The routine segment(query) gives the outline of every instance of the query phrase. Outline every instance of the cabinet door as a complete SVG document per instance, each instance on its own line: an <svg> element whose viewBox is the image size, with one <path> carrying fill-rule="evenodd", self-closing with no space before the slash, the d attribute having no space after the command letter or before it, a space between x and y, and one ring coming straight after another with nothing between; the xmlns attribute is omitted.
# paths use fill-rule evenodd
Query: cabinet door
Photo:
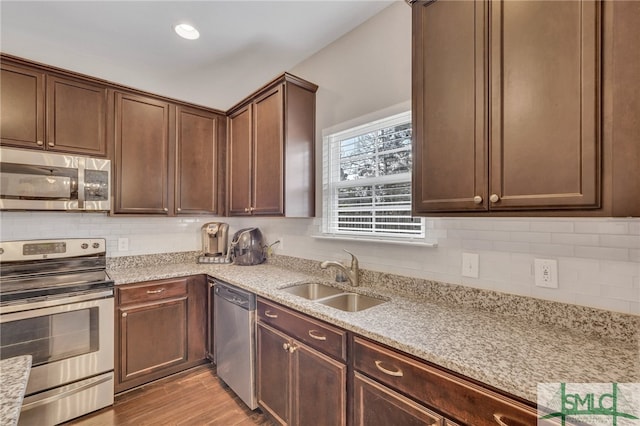
<svg viewBox="0 0 640 426"><path fill-rule="evenodd" d="M292 425L346 425L346 382L347 366L327 356L296 341L293 341L292 371L293 385L292 400L293 412Z"/></svg>
<svg viewBox="0 0 640 426"><path fill-rule="evenodd" d="M249 215L252 204L251 196L252 184L252 112L251 105L240 110L229 118L229 171L228 175L229 183L229 214L232 216L245 215Z"/></svg>
<svg viewBox="0 0 640 426"><path fill-rule="evenodd" d="M2 144L30 148L37 148L44 146L45 117L44 112L45 108L44 101L44 74L40 72L6 64L1 64L0 105L0 140Z"/></svg>
<svg viewBox="0 0 640 426"><path fill-rule="evenodd" d="M68 152L96 156L106 156L107 152L106 139L106 87L76 81L49 75L47 79L47 125L46 148L52 151Z"/></svg>
<svg viewBox="0 0 640 426"><path fill-rule="evenodd" d="M599 108L600 86L600 2L587 0L542 2L534 1L491 1L491 136L490 193L496 195L497 202L492 202L490 208L494 210L525 208L529 209L580 208L598 207L600 203L600 112Z"/></svg>
<svg viewBox="0 0 640 426"><path fill-rule="evenodd" d="M212 214L218 214L217 196L218 174L218 143L217 136L220 117L215 114L195 109L184 107L178 107L177 114L176 172L175 189L176 213L181 214L207 213Z"/></svg>
<svg viewBox="0 0 640 426"><path fill-rule="evenodd" d="M290 355L283 345L287 345L289 341L288 336L270 327L258 322L257 327L257 399L262 409L269 413L277 422L283 425L290 424L290 394Z"/></svg>
<svg viewBox="0 0 640 426"><path fill-rule="evenodd" d="M169 214L169 193L168 188L170 117L170 107L168 103L149 98L121 93L116 93L115 136L115 166L116 172L114 213L154 213Z"/></svg>
<svg viewBox="0 0 640 426"><path fill-rule="evenodd" d="M253 215L284 215L283 194L283 95L284 86L280 85L254 102L254 122L253 189Z"/></svg>
<svg viewBox="0 0 640 426"><path fill-rule="evenodd" d="M412 426L442 425L443 418L419 404L356 372L354 380L354 425L359 426L395 425Z"/></svg>
<svg viewBox="0 0 640 426"><path fill-rule="evenodd" d="M186 362L188 354L187 339L187 297L142 305L134 305L130 307L120 307L118 311L120 323L119 335L120 343L120 374L119 381L123 382L153 373L159 370Z"/></svg>
<svg viewBox="0 0 640 426"><path fill-rule="evenodd" d="M486 2L464 1L454 1L418 2L413 5L413 135L413 213L447 211L483 211L487 209L487 144L485 135L486 91L485 26Z"/></svg>

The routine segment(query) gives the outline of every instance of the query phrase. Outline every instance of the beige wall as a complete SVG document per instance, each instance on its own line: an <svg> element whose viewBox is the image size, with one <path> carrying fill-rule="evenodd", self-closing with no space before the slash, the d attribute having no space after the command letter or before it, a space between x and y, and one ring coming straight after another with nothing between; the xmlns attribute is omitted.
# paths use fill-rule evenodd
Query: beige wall
<svg viewBox="0 0 640 426"><path fill-rule="evenodd" d="M319 86L316 102L316 158L317 182L321 184L322 158L322 130L380 111L401 103L409 103L411 95L411 8L404 2L398 1L358 27L290 70L294 74L313 82ZM321 216L321 186L316 193L316 215Z"/></svg>

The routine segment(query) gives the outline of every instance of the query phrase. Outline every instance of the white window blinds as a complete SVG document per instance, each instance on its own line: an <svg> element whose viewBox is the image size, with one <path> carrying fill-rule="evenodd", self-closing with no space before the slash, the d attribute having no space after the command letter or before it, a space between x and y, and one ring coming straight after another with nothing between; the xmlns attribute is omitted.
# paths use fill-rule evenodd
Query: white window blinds
<svg viewBox="0 0 640 426"><path fill-rule="evenodd" d="M325 136L323 195L324 193L324 213L323 232L331 234L403 238L424 238L423 220L411 217L411 118L410 111L350 129Z"/></svg>

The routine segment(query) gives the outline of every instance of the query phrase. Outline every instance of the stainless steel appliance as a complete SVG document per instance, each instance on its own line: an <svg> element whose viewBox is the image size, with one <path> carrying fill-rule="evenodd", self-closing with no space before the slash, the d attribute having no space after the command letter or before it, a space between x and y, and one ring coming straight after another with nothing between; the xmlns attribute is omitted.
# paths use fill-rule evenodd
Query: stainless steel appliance
<svg viewBox="0 0 640 426"><path fill-rule="evenodd" d="M239 397L252 410L257 408L257 403L255 377L255 355L256 325L255 321L256 309L256 295L218 280L215 280L214 313L215 343L217 374Z"/></svg>
<svg viewBox="0 0 640 426"><path fill-rule="evenodd" d="M229 263L230 261L228 250L228 230L229 226L227 223L217 222L211 222L203 225L201 229L202 237L202 248L204 255L198 258L198 263Z"/></svg>
<svg viewBox="0 0 640 426"><path fill-rule="evenodd" d="M29 150L0 147L0 210L47 210L76 211L105 211L110 209L110 183L111 165L110 160Z"/></svg>
<svg viewBox="0 0 640 426"><path fill-rule="evenodd" d="M29 353L33 358L31 371L20 416L20 425L50 425L57 424L113 404L114 334L114 313L113 282L106 272L105 239L62 239L0 242L0 357L4 359Z"/></svg>
<svg viewBox="0 0 640 426"><path fill-rule="evenodd" d="M233 263L237 265L256 265L264 262L266 258L265 253L265 245L263 236L259 228L251 227L253 228L245 228L238 231L234 234L230 247Z"/></svg>

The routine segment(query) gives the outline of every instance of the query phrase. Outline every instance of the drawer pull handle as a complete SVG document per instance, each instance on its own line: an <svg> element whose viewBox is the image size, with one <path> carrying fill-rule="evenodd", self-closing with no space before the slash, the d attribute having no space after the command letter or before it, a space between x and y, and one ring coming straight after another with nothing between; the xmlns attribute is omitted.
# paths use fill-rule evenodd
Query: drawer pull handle
<svg viewBox="0 0 640 426"><path fill-rule="evenodd" d="M265 316L269 318L277 319L279 315L271 313L270 309L265 311Z"/></svg>
<svg viewBox="0 0 640 426"><path fill-rule="evenodd" d="M516 420L510 419L506 416L502 414L498 414L494 413L494 419L497 424L501 426L518 426L524 424Z"/></svg>
<svg viewBox="0 0 640 426"><path fill-rule="evenodd" d="M327 337L323 335L317 334L317 330L310 330L309 329L308 334L312 339L322 341L326 341L327 339Z"/></svg>
<svg viewBox="0 0 640 426"><path fill-rule="evenodd" d="M147 290L146 293L149 294L157 294L161 293L165 291L165 288L159 288L161 289L153 290Z"/></svg>
<svg viewBox="0 0 640 426"><path fill-rule="evenodd" d="M388 375L398 377L402 377L403 373L401 369L391 370L385 369L382 365L382 361L376 360L375 363L376 367L382 372Z"/></svg>

